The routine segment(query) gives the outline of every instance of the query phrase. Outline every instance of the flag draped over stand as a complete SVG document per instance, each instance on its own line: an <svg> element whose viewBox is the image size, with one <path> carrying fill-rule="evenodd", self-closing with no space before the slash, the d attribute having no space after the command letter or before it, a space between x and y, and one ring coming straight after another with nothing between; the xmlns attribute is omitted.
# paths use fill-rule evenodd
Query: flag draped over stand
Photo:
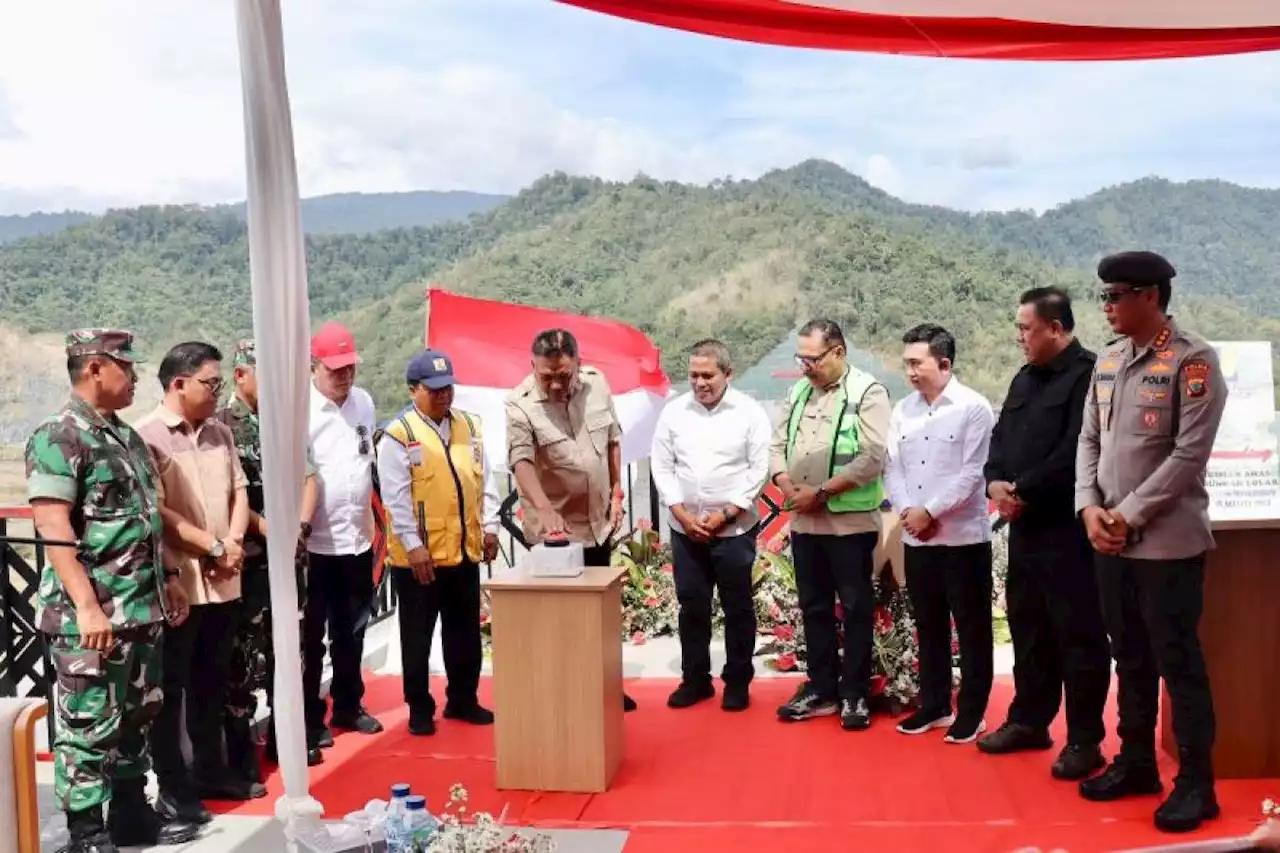
<svg viewBox="0 0 1280 853"><path fill-rule="evenodd" d="M428 295L427 346L447 353L452 359L457 383L454 406L481 417L486 453L494 471L506 471L505 396L531 372L531 347L534 337L544 329L563 328L573 333L579 343L582 362L600 370L608 380L623 433L623 464L648 458L657 418L670 392L670 382L661 369L659 349L640 331L620 322L471 297L433 288Z"/></svg>

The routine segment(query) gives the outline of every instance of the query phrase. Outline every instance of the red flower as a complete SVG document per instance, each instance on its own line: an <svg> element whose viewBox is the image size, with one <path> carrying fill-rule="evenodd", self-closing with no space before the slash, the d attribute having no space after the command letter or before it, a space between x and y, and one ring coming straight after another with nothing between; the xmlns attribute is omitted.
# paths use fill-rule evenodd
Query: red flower
<svg viewBox="0 0 1280 853"><path fill-rule="evenodd" d="M797 662L795 655L792 653L784 653L777 656L775 663L776 668L780 671L791 671L796 668Z"/></svg>
<svg viewBox="0 0 1280 853"><path fill-rule="evenodd" d="M887 678L883 675L876 675L872 677L870 686L871 696L876 697L883 695L887 686Z"/></svg>
<svg viewBox="0 0 1280 853"><path fill-rule="evenodd" d="M647 639L646 635L641 631L636 631L631 638L632 645L642 645L646 643Z"/></svg>
<svg viewBox="0 0 1280 853"><path fill-rule="evenodd" d="M670 563L666 563L661 566L660 570L664 573L669 574L673 574L673 565Z"/></svg>
<svg viewBox="0 0 1280 853"><path fill-rule="evenodd" d="M843 621L844 615L844 610L842 605L840 602L836 602L835 607L835 619L838 621Z"/></svg>
<svg viewBox="0 0 1280 853"><path fill-rule="evenodd" d="M652 531L653 527L652 522L646 518L642 518L637 521L636 526L639 531L644 532Z"/></svg>
<svg viewBox="0 0 1280 853"><path fill-rule="evenodd" d="M912 669L913 673L918 673L920 665L918 659L912 661Z"/></svg>
<svg viewBox="0 0 1280 853"><path fill-rule="evenodd" d="M785 642L790 641L794 639L794 629L790 626L784 625L780 625L775 627L773 632L775 637L779 640Z"/></svg>
<svg viewBox="0 0 1280 853"><path fill-rule="evenodd" d="M960 650L958 638L953 636L951 642L951 653L953 657L959 654Z"/></svg>
<svg viewBox="0 0 1280 853"><path fill-rule="evenodd" d="M873 612L873 621L875 632L882 634L889 634L893 629L893 622L892 615L885 606L876 606Z"/></svg>
<svg viewBox="0 0 1280 853"><path fill-rule="evenodd" d="M644 600L644 606L650 608L656 608L659 604L659 600L654 597L649 597Z"/></svg>

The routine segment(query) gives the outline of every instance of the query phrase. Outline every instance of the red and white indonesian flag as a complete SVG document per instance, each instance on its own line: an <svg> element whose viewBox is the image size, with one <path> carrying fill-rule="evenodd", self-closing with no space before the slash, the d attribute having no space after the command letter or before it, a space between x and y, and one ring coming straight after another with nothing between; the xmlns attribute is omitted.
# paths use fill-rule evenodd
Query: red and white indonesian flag
<svg viewBox="0 0 1280 853"><path fill-rule="evenodd" d="M493 469L506 471L505 396L531 372L531 344L541 330L565 328L577 338L583 363L599 369L608 379L623 432L623 463L628 464L649 456L655 422L670 393L670 383L660 366L660 352L642 332L630 326L610 320L464 296L433 288L428 293L427 347L444 351L452 359L456 380L455 407L481 416L487 456Z"/></svg>
<svg viewBox="0 0 1280 853"><path fill-rule="evenodd" d="M1280 3L1275 0L558 0L571 5L640 22L738 40L797 47L958 58L1036 60L1128 60L1232 54L1280 49Z"/></svg>

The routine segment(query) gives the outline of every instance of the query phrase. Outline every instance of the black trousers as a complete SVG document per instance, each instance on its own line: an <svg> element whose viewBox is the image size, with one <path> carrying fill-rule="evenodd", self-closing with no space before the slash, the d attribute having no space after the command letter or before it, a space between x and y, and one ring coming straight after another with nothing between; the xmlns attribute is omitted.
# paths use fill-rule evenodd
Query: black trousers
<svg viewBox="0 0 1280 853"><path fill-rule="evenodd" d="M324 724L326 704L319 694L327 629L333 673L330 690L334 714L355 714L359 712L365 689L361 672L365 632L371 617L374 597L372 551L354 555L337 555L309 554L308 591L303 627L304 641L303 689L306 702L306 723L311 731Z"/></svg>
<svg viewBox="0 0 1280 853"><path fill-rule="evenodd" d="M678 626L681 649L683 681L689 684L711 684L710 642L712 635L712 592L718 589L720 603L725 615L725 637L726 661L721 676L725 684L746 686L754 676L753 658L757 625L751 581L756 552L755 536L751 533L699 542L672 528L671 533L674 581L680 608Z"/></svg>
<svg viewBox="0 0 1280 853"><path fill-rule="evenodd" d="M1103 623L1093 553L1080 521L1069 517L1058 523L1040 524L1028 530L1015 521L1009 532L1009 564L1006 585L1007 617L1013 641L1015 696L1008 713L1009 722L1046 730L1058 713L1064 691L1068 743L1087 746L1100 744L1105 736L1103 714L1110 683L1110 654L1107 633Z"/></svg>
<svg viewBox="0 0 1280 853"><path fill-rule="evenodd" d="M872 671L874 593L872 579L874 549L878 542L878 533L870 532L843 536L793 533L792 545L799 602L802 612L806 642L809 687L825 698L840 698L852 701L868 698ZM834 604L837 598L843 609L843 662L838 645Z"/></svg>
<svg viewBox="0 0 1280 853"><path fill-rule="evenodd" d="M1122 753L1145 760L1154 759L1160 681L1162 677L1171 697L1173 730L1179 746L1206 760L1215 740L1216 724L1210 685L1198 636L1198 626L1203 606L1204 556L1177 560L1143 560L1095 554L1103 612L1118 676L1119 734L1122 740Z"/></svg>
<svg viewBox="0 0 1280 853"><path fill-rule="evenodd" d="M413 712L434 716L436 705L429 688L430 669L429 662L437 618L441 624L441 635L447 680L446 697L449 705L463 710L477 704L477 693L482 664L482 642L480 626L481 587L479 564L465 562L458 566L436 569L434 582L420 585L409 568L393 567L392 579L396 590L403 664L403 689L405 701Z"/></svg>
<svg viewBox="0 0 1280 853"><path fill-rule="evenodd" d="M909 599L917 625L919 672L921 688L920 708L927 711L950 712L952 680L951 623L953 618L959 643L961 682L956 712L959 719L981 718L985 713L994 677L994 645L992 625L992 549L988 542L970 545L905 546L905 568Z"/></svg>
<svg viewBox="0 0 1280 853"><path fill-rule="evenodd" d="M231 658L241 602L195 605L181 626L166 626L163 648L163 705L149 733L154 768L161 790L178 795L192 794L192 778L213 781L225 768L222 752L223 716L229 680ZM182 753L182 733L184 725L192 747L192 766L189 771Z"/></svg>

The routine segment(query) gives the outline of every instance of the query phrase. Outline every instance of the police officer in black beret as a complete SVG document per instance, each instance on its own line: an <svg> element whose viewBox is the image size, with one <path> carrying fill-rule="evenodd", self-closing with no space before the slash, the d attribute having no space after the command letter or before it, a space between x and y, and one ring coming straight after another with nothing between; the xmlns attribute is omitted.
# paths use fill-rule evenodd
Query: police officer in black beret
<svg viewBox="0 0 1280 853"><path fill-rule="evenodd" d="M1179 765L1173 791L1155 812L1155 826L1169 832L1191 831L1218 814L1212 765L1216 718L1197 629L1202 609L1206 552L1214 545L1209 519L1206 469L1228 395L1215 349L1204 338L1179 328L1168 313L1174 269L1166 259L1151 252L1129 252L1104 258L1098 268L1103 308L1110 327L1121 336L1105 347L1094 368L1077 451L1075 504L1094 550L1102 607L1118 678L1120 754L1103 774L1080 784L1082 797L1103 802L1133 795L1158 795L1163 789L1156 762L1156 727L1161 677L1169 689Z"/></svg>

